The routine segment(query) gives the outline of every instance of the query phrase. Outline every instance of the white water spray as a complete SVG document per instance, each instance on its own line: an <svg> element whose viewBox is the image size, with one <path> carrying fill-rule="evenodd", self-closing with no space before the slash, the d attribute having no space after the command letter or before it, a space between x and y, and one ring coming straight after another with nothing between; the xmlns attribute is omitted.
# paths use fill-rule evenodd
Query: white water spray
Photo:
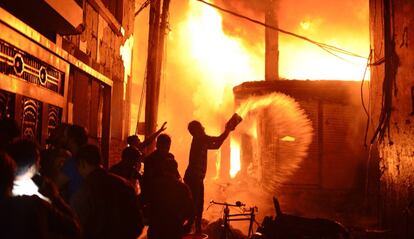
<svg viewBox="0 0 414 239"><path fill-rule="evenodd" d="M273 93L267 95L250 97L242 102L239 106L236 111L243 119L234 133L239 135L246 134L250 136L252 144L250 150L253 157L247 171L247 175L240 177L235 177L231 182L209 181L206 182L206 199L211 199L233 203L240 200L250 206L256 205L259 209L256 220L261 221L264 216L274 215L274 210L272 200L272 196L278 194L280 186L290 178L296 171L307 157L309 146L312 142L313 132L312 123L308 118L306 113L294 99L282 93ZM221 208L210 207L203 215L207 219L213 221L220 217L222 212ZM233 221L232 226L241 229L244 233L247 229L248 224L244 222L234 223ZM208 204L204 205L207 209Z"/></svg>
<svg viewBox="0 0 414 239"><path fill-rule="evenodd" d="M257 142L260 152L258 156L260 164L258 169L262 171L260 180L267 191L274 193L282 183L287 181L292 174L300 167L300 163L306 158L309 146L312 141L313 131L311 122L308 118L306 113L294 99L282 93L273 93L268 95L251 97L241 103L236 112L245 119L238 129L244 133L249 134L251 131L253 119L259 122L256 131L260 134Z"/></svg>

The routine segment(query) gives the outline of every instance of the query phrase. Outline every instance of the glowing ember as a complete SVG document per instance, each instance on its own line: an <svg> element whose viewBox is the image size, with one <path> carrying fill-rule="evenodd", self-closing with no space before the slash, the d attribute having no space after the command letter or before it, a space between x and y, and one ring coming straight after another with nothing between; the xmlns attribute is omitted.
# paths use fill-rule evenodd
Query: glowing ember
<svg viewBox="0 0 414 239"><path fill-rule="evenodd" d="M230 174L231 178L234 178L237 174L239 171L241 167L240 162L240 143L237 141L236 141L234 137L231 137L230 144L230 166L231 166L230 170Z"/></svg>
<svg viewBox="0 0 414 239"><path fill-rule="evenodd" d="M282 138L281 137L281 141L288 142L294 142L296 139L294 137L290 136L286 136Z"/></svg>
<svg viewBox="0 0 414 239"><path fill-rule="evenodd" d="M302 29L307 30L309 30L311 26L312 23L309 21L302 21L301 20L300 25L302 28Z"/></svg>

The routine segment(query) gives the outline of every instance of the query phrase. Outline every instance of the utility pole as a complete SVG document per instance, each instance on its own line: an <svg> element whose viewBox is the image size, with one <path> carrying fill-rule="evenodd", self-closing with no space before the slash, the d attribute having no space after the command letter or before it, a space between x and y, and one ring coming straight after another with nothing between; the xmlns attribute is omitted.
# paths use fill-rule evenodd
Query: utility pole
<svg viewBox="0 0 414 239"><path fill-rule="evenodd" d="M160 86L162 71L162 65L164 57L164 51L165 35L166 35L169 12L169 8L170 0L163 0L161 19L159 30L160 34L159 33L158 46L157 52L158 52L157 58L158 57L156 68L157 74L156 73L155 86L155 90L156 94L155 99L156 110L155 114L157 115L158 111L159 97L160 90ZM155 119L155 125L157 121L157 116ZM154 127L154 133L156 129Z"/></svg>
<svg viewBox="0 0 414 239"><path fill-rule="evenodd" d="M164 54L163 50L165 33L166 32L167 20L170 0L152 0L150 4L149 29L148 48L147 68L146 83L146 93L145 116L145 136L146 138L153 134L156 130L157 117L158 113L159 93L162 68L162 59ZM161 11L161 1L162 3L162 14Z"/></svg>
<svg viewBox="0 0 414 239"><path fill-rule="evenodd" d="M279 78L278 64L279 60L278 41L278 31L267 27L265 30L265 80L278 80ZM277 14L278 4L278 0L267 0L267 6L265 12L265 21L266 25L269 25L274 27L278 27L278 18Z"/></svg>

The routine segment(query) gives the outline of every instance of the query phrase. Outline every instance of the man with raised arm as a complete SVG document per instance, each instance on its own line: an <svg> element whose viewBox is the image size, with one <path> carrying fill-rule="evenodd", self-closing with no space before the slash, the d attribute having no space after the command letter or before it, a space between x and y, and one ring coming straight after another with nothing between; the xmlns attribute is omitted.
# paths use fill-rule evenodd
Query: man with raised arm
<svg viewBox="0 0 414 239"><path fill-rule="evenodd" d="M184 181L190 188L193 198L195 209L195 225L196 233L201 233L201 226L204 198L204 186L203 181L205 177L207 168L207 151L210 149L219 149L229 134L241 120L241 117L239 122L233 122L229 121L226 125L224 132L218 136L210 136L205 133L205 129L199 121L191 121L188 125L188 130L193 137L190 150L189 163L184 176Z"/></svg>

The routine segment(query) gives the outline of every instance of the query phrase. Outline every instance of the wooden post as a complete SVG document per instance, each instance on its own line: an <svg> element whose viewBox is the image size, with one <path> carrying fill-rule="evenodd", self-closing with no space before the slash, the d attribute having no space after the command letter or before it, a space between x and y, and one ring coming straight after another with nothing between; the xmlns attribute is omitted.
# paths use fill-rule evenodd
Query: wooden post
<svg viewBox="0 0 414 239"><path fill-rule="evenodd" d="M157 108L158 106L155 99L158 94L156 94L157 64L158 56L157 58L158 50L158 40L160 20L160 0L153 0L150 4L149 28L148 49L147 67L146 84L146 94L145 117L145 136L147 137L151 135L156 130L157 112Z"/></svg>
<svg viewBox="0 0 414 239"><path fill-rule="evenodd" d="M156 130L159 98L160 84L161 79L164 43L164 39L167 23L170 0L162 0L162 14L161 11L161 0L152 0L150 6L149 32L148 47L146 93L145 122L145 136L147 137L153 134Z"/></svg>
<svg viewBox="0 0 414 239"><path fill-rule="evenodd" d="M159 96L162 71L162 66L164 54L164 48L165 38L167 27L167 21L169 9L170 0L163 0L162 11L161 16L161 20L159 29L157 55L158 58L156 63L156 73L157 71L155 82L155 105L157 106L155 110L155 114L157 117L158 112ZM155 125L157 121L158 120L155 120ZM157 129L154 129L154 133L155 131Z"/></svg>
<svg viewBox="0 0 414 239"><path fill-rule="evenodd" d="M266 27L265 32L265 80L275 80L279 79L278 64L279 57L278 44L278 31ZM278 27L278 22L277 15L278 3L277 5L278 0L267 0L267 5L265 15L265 22L266 24L274 27Z"/></svg>

